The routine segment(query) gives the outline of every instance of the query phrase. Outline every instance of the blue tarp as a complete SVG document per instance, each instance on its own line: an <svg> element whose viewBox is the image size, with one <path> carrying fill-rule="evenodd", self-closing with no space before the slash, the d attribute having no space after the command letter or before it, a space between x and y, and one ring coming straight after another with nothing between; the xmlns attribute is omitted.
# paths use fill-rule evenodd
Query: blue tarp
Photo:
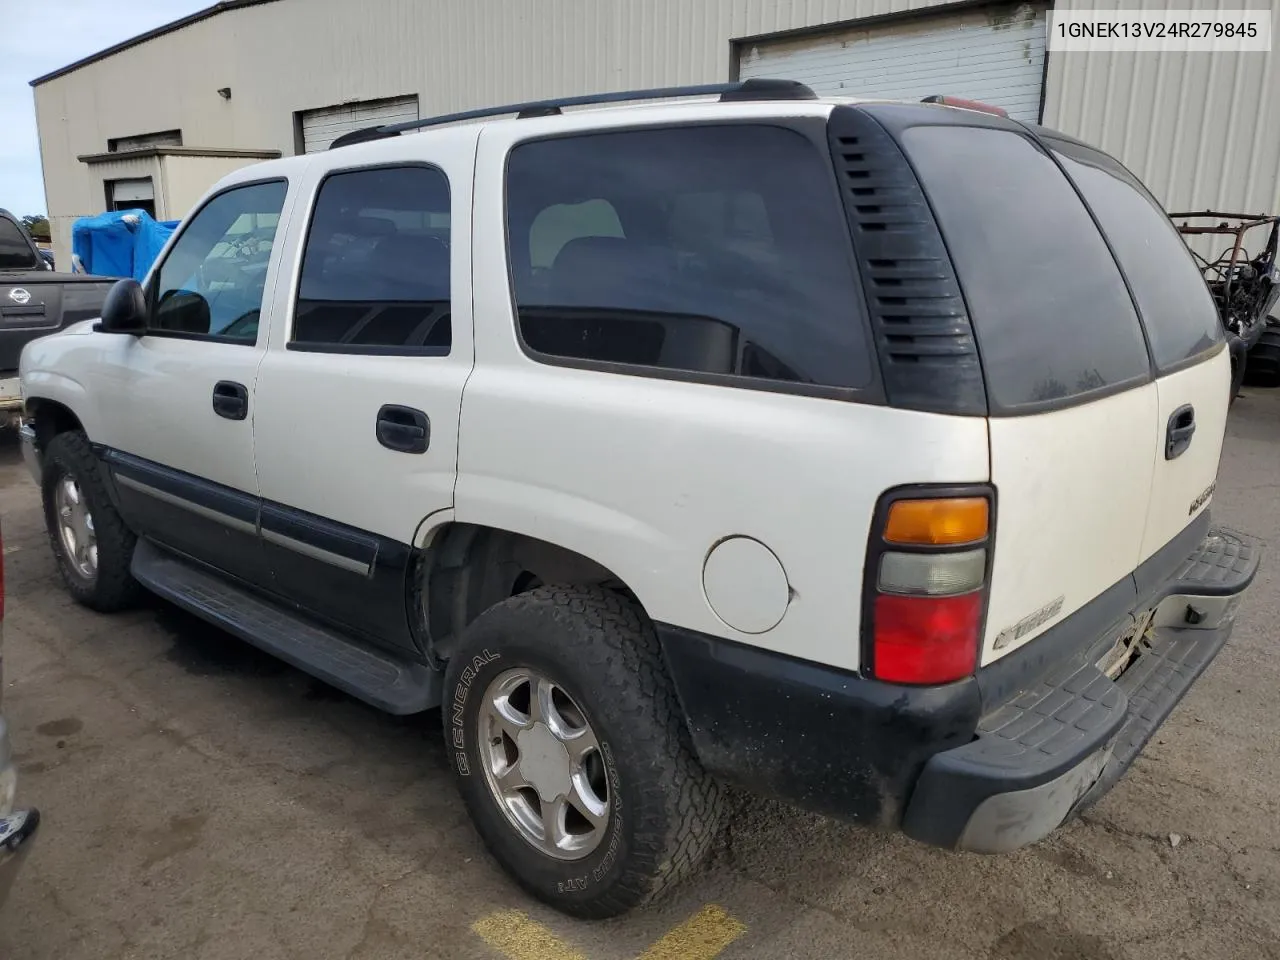
<svg viewBox="0 0 1280 960"><path fill-rule="evenodd" d="M141 208L103 213L98 216L78 218L72 225L72 247L74 270L102 276L131 277L141 281L180 221L157 222Z"/></svg>

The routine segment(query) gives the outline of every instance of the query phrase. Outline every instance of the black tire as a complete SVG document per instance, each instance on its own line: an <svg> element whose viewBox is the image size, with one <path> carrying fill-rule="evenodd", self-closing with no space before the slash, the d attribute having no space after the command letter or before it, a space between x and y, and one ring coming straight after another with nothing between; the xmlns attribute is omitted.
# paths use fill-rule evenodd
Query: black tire
<svg viewBox="0 0 1280 960"><path fill-rule="evenodd" d="M1244 385L1263 388L1274 388L1280 386L1280 328L1274 322L1274 318L1268 318L1267 326L1258 341L1249 352L1243 375Z"/></svg>
<svg viewBox="0 0 1280 960"><path fill-rule="evenodd" d="M137 538L118 514L108 494L99 464L85 435L80 430L60 433L49 443L44 453L42 475L42 493L46 527L57 564L68 591L79 603L101 612L112 612L126 608L136 602L141 590L129 571ZM86 502L93 521L98 560L96 577L87 578L70 562L58 530L54 489L67 476L74 478Z"/></svg>
<svg viewBox="0 0 1280 960"><path fill-rule="evenodd" d="M485 845L506 870L531 894L565 913L591 920L615 916L646 903L696 870L718 834L723 788L706 774L694 756L675 693L652 627L637 606L618 594L590 588L544 586L493 606L467 628L446 669L443 718L446 744L462 798ZM578 860L558 860L527 841L505 817L488 787L478 748L480 709L490 682L515 667L538 670L566 692L581 709L600 743L612 805L602 842L590 855Z"/></svg>

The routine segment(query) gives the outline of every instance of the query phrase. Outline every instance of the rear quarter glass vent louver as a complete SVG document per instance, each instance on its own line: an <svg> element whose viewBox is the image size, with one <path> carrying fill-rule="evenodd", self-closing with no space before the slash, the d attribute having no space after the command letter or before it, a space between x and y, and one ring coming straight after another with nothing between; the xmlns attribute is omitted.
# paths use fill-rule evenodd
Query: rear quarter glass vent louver
<svg viewBox="0 0 1280 960"><path fill-rule="evenodd" d="M876 120L854 107L841 106L832 111L828 125L829 144L861 274L888 401L892 406L943 413L985 415L987 409L983 381L972 327L951 263L919 182L896 143Z"/></svg>

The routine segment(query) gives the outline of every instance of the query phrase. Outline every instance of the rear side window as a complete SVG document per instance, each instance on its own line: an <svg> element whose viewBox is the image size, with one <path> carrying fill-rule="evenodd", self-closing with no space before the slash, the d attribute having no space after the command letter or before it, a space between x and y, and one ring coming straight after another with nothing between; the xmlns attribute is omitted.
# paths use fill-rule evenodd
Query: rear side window
<svg viewBox="0 0 1280 960"><path fill-rule="evenodd" d="M447 176L436 167L412 166L340 172L327 177L320 187L305 245L290 348L345 352L448 354L451 344L450 307L450 196Z"/></svg>
<svg viewBox="0 0 1280 960"><path fill-rule="evenodd" d="M512 150L508 166L509 255L521 335L528 349L550 357L840 388L867 386L871 373L860 294L855 284L848 236L826 155L800 132L775 125L715 125L604 133L524 143Z"/></svg>
<svg viewBox="0 0 1280 960"><path fill-rule="evenodd" d="M37 269L41 264L22 233L15 223L5 217L0 217L0 270L26 270Z"/></svg>
<svg viewBox="0 0 1280 960"><path fill-rule="evenodd" d="M1055 405L1146 377L1150 371L1147 349L1131 297L1100 233L1072 186L1051 158L1028 139L1013 132L960 126L911 127L903 136L904 146L923 183L938 220L971 313L993 412L1019 412L1019 408Z"/></svg>
<svg viewBox="0 0 1280 960"><path fill-rule="evenodd" d="M1155 364L1162 370L1205 352L1224 339L1214 301L1186 245L1157 202L1136 179L1116 161L1095 149L1047 137L1046 141L1078 187L1107 236L1132 289L1148 335Z"/></svg>

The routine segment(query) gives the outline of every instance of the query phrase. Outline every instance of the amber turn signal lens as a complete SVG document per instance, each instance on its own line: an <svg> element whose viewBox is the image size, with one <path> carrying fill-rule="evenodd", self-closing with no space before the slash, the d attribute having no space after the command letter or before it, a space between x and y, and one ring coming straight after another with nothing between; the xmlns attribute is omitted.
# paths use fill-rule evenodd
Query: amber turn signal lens
<svg viewBox="0 0 1280 960"><path fill-rule="evenodd" d="M891 504L883 536L885 540L897 544L936 545L971 543L982 539L987 535L989 519L988 501L982 497L915 500L899 500Z"/></svg>

